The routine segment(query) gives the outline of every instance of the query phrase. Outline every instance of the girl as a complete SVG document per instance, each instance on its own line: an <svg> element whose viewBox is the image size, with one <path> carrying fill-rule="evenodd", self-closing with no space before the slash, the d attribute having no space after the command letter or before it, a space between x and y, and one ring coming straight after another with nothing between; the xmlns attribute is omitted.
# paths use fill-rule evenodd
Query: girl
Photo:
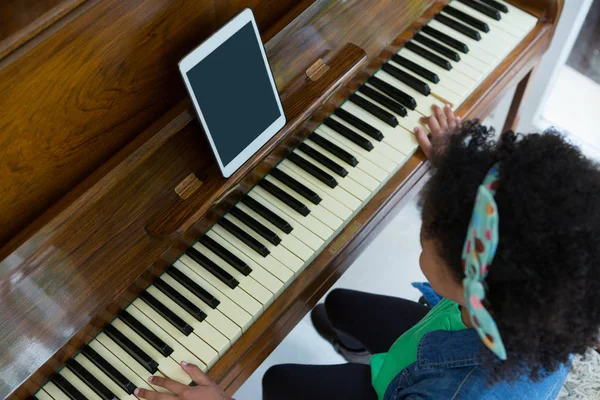
<svg viewBox="0 0 600 400"><path fill-rule="evenodd" d="M522 136L507 131L496 143L491 131L475 122L461 123L448 106L443 110L436 107L428 121L432 140L419 127L415 131L420 145L433 166L432 175L421 194L422 217L420 266L432 287L443 298L433 309L407 300L346 290L333 290L311 315L318 332L349 360L365 354L371 355L369 365L354 363L330 366L279 365L268 370L263 379L263 399L552 399L556 397L568 372L571 355L584 353L588 347L596 345L600 324L600 266L600 169L577 149L553 133ZM158 394L139 390L136 394L149 400L167 400L178 397L190 400L227 399L225 395L194 366L183 367L200 386L190 388L166 379L152 378L152 383L170 389L175 395Z"/></svg>

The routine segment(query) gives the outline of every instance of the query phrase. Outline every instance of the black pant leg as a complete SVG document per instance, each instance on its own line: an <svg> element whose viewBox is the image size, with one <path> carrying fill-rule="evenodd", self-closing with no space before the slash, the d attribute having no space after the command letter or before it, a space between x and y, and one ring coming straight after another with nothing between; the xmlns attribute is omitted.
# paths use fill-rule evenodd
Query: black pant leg
<svg viewBox="0 0 600 400"><path fill-rule="evenodd" d="M328 317L333 326L340 334L340 338L343 342L347 335L357 340L372 354L387 352L393 343L405 332L421 320L428 312L429 308L412 301L399 298L343 289L336 289L329 294L324 302ZM348 343L350 348L356 348L355 343Z"/></svg>
<svg viewBox="0 0 600 400"><path fill-rule="evenodd" d="M309 365L287 364L273 366L264 375L262 383L263 387L263 400L330 400L334 399L355 400L376 400L377 396L372 386L370 369L368 365L350 363L338 365Z"/></svg>

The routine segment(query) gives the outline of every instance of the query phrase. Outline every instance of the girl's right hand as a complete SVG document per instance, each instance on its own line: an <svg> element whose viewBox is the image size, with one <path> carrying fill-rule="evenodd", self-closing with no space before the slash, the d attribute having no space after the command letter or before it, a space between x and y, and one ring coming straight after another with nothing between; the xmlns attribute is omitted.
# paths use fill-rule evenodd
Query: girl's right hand
<svg viewBox="0 0 600 400"><path fill-rule="evenodd" d="M449 105L445 105L443 110L439 107L433 104L432 109L433 113L427 120L427 125L431 133L429 137L423 128L417 126L414 130L418 142L425 155L429 158L432 152L432 142L439 142L437 139L449 134L452 131L460 124L461 118L456 116Z"/></svg>

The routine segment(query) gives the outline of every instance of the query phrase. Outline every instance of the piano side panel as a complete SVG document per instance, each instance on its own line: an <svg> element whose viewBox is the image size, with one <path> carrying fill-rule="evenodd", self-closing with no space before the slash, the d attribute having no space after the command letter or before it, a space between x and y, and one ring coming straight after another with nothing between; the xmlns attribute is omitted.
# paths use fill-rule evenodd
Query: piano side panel
<svg viewBox="0 0 600 400"><path fill-rule="evenodd" d="M139 0L102 0L95 3L89 0L0 62L0 189L0 246L5 243L160 116L186 96L177 68L177 62L234 14L247 6L253 7L260 30L264 32L297 4L295 0L196 0L174 1Z"/></svg>

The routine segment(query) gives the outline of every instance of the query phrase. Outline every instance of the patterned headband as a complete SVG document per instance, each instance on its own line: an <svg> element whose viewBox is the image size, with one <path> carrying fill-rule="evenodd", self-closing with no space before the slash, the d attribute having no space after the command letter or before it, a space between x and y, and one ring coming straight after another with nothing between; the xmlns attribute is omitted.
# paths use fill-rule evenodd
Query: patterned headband
<svg viewBox="0 0 600 400"><path fill-rule="evenodd" d="M486 295L485 279L496 252L499 236L498 229L499 219L497 207L494 197L499 183L499 164L494 164L488 172L483 182L479 187L463 250L462 259L465 276L463 281L464 293L471 321L484 344L502 360L506 360L506 351L496 324L492 317L482 303Z"/></svg>

